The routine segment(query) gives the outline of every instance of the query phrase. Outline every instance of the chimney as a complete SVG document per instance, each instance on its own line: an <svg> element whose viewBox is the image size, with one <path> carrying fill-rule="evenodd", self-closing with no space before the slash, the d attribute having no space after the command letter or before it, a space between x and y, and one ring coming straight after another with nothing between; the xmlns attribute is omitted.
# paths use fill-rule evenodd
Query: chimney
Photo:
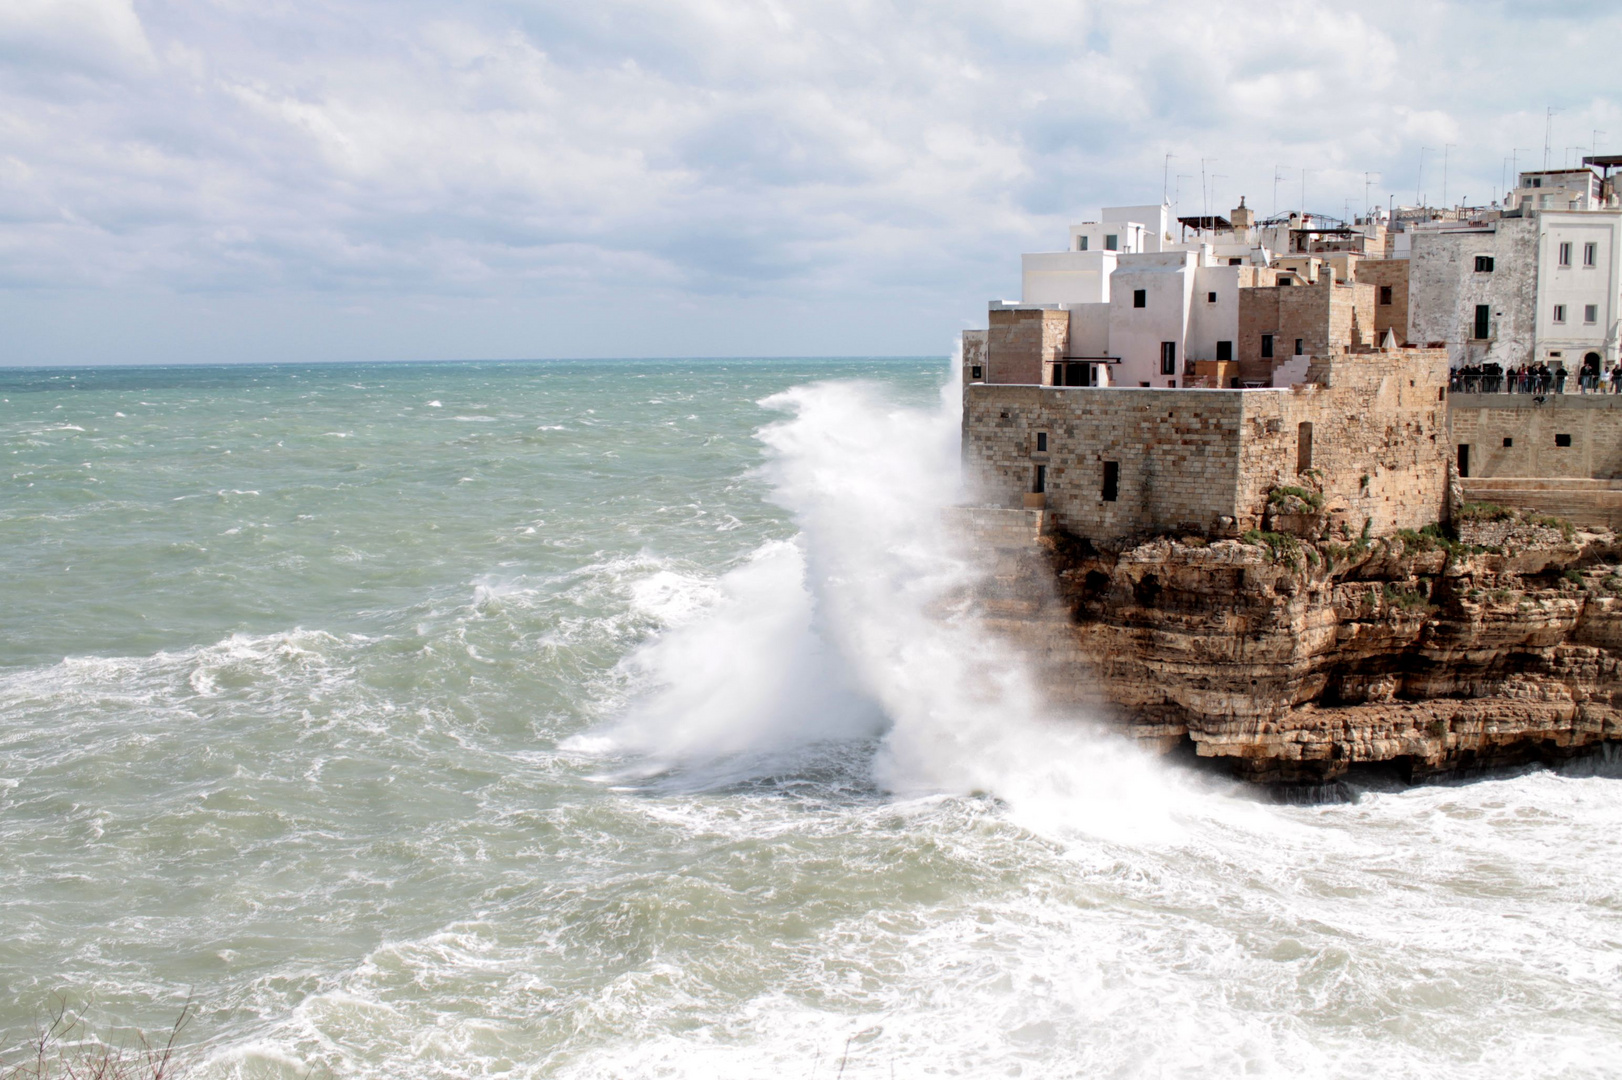
<svg viewBox="0 0 1622 1080"><path fill-rule="evenodd" d="M1230 216L1232 227L1237 231L1251 228L1254 224L1254 212L1245 206L1245 198L1242 196L1238 207L1232 210Z"/></svg>

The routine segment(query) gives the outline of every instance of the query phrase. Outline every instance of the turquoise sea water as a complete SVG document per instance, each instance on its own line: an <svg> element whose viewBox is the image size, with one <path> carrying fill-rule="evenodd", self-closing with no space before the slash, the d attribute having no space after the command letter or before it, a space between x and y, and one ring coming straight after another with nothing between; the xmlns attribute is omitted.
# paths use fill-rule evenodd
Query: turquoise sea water
<svg viewBox="0 0 1622 1080"><path fill-rule="evenodd" d="M0 371L0 1031L15 1042L59 995L89 1002L101 1030L163 1029L190 995L189 1059L204 1076L1208 1076L1213 1075L1606 1076L1622 1071L1622 782L1539 772L1472 785L1372 792L1356 805L1277 809L1217 784L1024 723L1006 688L981 692L986 656L910 616L927 608L937 526L917 501L945 501L953 417L940 404L941 360L709 361Z"/></svg>

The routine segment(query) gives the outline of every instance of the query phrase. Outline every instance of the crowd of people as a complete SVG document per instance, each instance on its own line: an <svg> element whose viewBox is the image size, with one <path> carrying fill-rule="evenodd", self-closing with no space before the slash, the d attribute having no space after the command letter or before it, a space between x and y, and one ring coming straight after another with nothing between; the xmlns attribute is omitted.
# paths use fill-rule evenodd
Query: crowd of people
<svg viewBox="0 0 1622 1080"><path fill-rule="evenodd" d="M1516 393L1542 395L1566 392L1568 376L1563 366L1550 367L1546 362L1512 367L1507 371L1497 363L1466 365L1450 371L1450 388L1451 392L1480 393ZM1608 378L1594 368L1585 365L1578 373L1577 390L1582 393L1622 393L1622 365L1613 368Z"/></svg>

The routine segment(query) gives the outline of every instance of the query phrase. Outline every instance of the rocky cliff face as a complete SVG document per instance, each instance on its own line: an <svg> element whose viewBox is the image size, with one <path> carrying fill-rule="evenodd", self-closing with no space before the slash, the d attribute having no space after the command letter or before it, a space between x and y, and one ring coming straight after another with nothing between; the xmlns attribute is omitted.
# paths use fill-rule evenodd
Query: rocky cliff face
<svg viewBox="0 0 1622 1080"><path fill-rule="evenodd" d="M1014 542L1005 522L998 542L995 574L982 599L982 614L993 627L1024 642L1055 697L1105 715L1138 738L1171 749L1188 739L1200 756L1226 760L1238 775L1260 782L1307 783L1334 780L1359 763L1388 762L1416 778L1536 760L1560 760L1622 736L1622 544L1616 536L1511 516L1465 523L1457 541L1412 532L1391 539L1334 543L1257 533L1247 541L1163 538L1106 551L1063 532Z"/></svg>

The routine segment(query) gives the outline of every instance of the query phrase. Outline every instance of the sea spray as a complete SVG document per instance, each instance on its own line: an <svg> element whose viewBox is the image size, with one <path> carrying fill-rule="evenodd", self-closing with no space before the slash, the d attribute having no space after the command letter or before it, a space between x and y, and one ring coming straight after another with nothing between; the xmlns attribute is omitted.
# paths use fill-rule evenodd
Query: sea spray
<svg viewBox="0 0 1622 1080"><path fill-rule="evenodd" d="M644 772L679 767L702 770L749 753L766 767L778 767L773 751L885 732L871 769L874 781L896 795L985 794L1009 803L1020 818L1042 828L1139 837L1168 831L1166 779L1151 762L1084 716L1054 709L1026 657L980 623L971 601L984 582L984 563L949 511L960 498L956 385L946 385L937 408L902 406L875 383L851 380L799 386L764 399L763 405L787 415L760 430L772 500L790 512L800 531L792 543L770 543L720 581L721 600L707 615L653 639L627 661L651 689L610 730L571 746L641 754Z"/></svg>

